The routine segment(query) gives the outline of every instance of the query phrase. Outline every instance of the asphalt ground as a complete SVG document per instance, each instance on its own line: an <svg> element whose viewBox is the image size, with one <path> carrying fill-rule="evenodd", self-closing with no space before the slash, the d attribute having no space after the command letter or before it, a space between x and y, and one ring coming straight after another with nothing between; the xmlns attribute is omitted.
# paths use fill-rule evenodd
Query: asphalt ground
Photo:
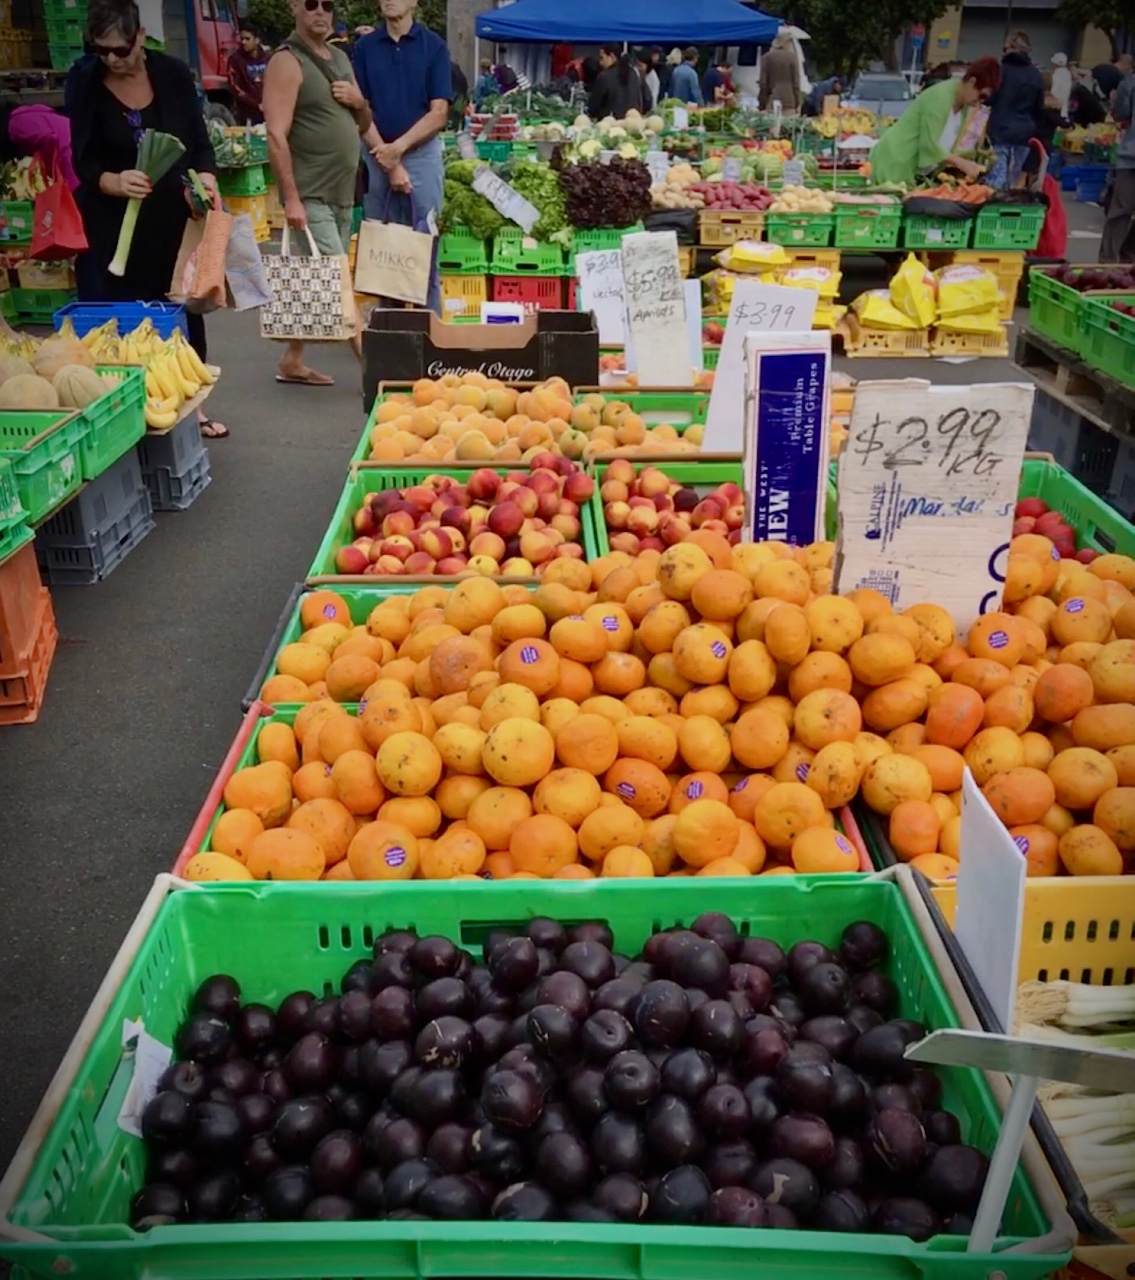
<svg viewBox="0 0 1135 1280"><path fill-rule="evenodd" d="M310 349L312 363L337 377L334 388L279 386L273 380L276 351L260 341L255 316L220 313L208 319L211 359L224 367L208 411L231 426L230 439L209 442L213 482L187 512L156 515L156 529L100 585L53 590L60 640L40 718L31 726L0 729L0 1167L5 1168L154 877L170 867L240 722L240 705L291 588L306 572L344 483L348 460L364 424L357 367L347 348ZM836 364L859 378L923 377L944 382L999 381L1021 376L1009 361L844 361ZM1096 207L1070 204L1070 261L1094 261L1102 216ZM878 266L845 265L845 272L864 289L886 283Z"/></svg>

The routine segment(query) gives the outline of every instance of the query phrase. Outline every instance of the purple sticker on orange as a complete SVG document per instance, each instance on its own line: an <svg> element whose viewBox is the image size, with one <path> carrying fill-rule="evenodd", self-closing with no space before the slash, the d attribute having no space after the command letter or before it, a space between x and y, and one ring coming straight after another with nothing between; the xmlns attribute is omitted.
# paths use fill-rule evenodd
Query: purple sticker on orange
<svg viewBox="0 0 1135 1280"><path fill-rule="evenodd" d="M1009 642L1009 638L1006 632L1002 630L996 630L991 632L988 638L988 643L991 648L996 649L1000 649L1006 646Z"/></svg>
<svg viewBox="0 0 1135 1280"><path fill-rule="evenodd" d="M336 607L328 603L323 606L321 611L324 617L330 620L335 618L337 612Z"/></svg>
<svg viewBox="0 0 1135 1280"><path fill-rule="evenodd" d="M636 794L636 790L634 786L627 782L619 782L615 788L615 792L620 796L626 799L633 799Z"/></svg>
<svg viewBox="0 0 1135 1280"><path fill-rule="evenodd" d="M727 650L724 642L715 640L711 645L711 651L719 660L726 656Z"/></svg>
<svg viewBox="0 0 1135 1280"><path fill-rule="evenodd" d="M529 665L535 663L539 660L539 651L532 645L522 647L520 654L521 661L525 664Z"/></svg>
<svg viewBox="0 0 1135 1280"><path fill-rule="evenodd" d="M1027 855L1031 847L1029 839L1022 835L1018 835L1012 838L1014 843L1023 855Z"/></svg>
<svg viewBox="0 0 1135 1280"><path fill-rule="evenodd" d="M389 867L394 868L399 868L405 864L407 856L404 848L400 846L394 845L387 850L384 856L384 860Z"/></svg>
<svg viewBox="0 0 1135 1280"><path fill-rule="evenodd" d="M601 621L601 626L607 631L613 633L619 631L619 619L613 615L605 615Z"/></svg>
<svg viewBox="0 0 1135 1280"><path fill-rule="evenodd" d="M851 854L855 852L851 844L843 835L837 834L835 840L838 848L844 853Z"/></svg>
<svg viewBox="0 0 1135 1280"><path fill-rule="evenodd" d="M1083 598L1074 598L1069 600L1065 604L1065 608L1068 613L1077 614L1083 611L1085 607Z"/></svg>
<svg viewBox="0 0 1135 1280"><path fill-rule="evenodd" d="M805 782L810 772L810 764L806 762L802 762L796 766L795 772L796 776L800 782Z"/></svg>
<svg viewBox="0 0 1135 1280"><path fill-rule="evenodd" d="M686 788L686 795L689 800L694 800L700 798L703 794L704 790L704 786L702 782L696 780L689 783Z"/></svg>
<svg viewBox="0 0 1135 1280"><path fill-rule="evenodd" d="M738 782L736 783L732 789L735 792L743 791L747 787L748 778L743 778Z"/></svg>
<svg viewBox="0 0 1135 1280"><path fill-rule="evenodd" d="M364 713L368 704L368 700L364 697L358 704L357 715L360 716Z"/></svg>

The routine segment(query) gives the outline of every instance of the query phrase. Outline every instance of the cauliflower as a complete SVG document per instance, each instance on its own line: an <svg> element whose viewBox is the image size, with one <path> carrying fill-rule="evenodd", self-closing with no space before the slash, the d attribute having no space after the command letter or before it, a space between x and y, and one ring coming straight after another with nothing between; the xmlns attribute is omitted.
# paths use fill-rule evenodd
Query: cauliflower
<svg viewBox="0 0 1135 1280"><path fill-rule="evenodd" d="M572 128L582 131L590 130L591 125L591 120L586 114L581 114L576 117L572 123Z"/></svg>
<svg viewBox="0 0 1135 1280"><path fill-rule="evenodd" d="M655 114L648 117L645 122L645 127L653 133L662 133L665 128L665 122L661 116Z"/></svg>
<svg viewBox="0 0 1135 1280"><path fill-rule="evenodd" d="M579 153L582 158L589 160L598 158L603 148L598 140L593 138L588 138L579 145Z"/></svg>
<svg viewBox="0 0 1135 1280"><path fill-rule="evenodd" d="M628 141L623 143L618 147L617 152L618 156L623 159L630 160L637 159L639 154L637 148L633 143Z"/></svg>
<svg viewBox="0 0 1135 1280"><path fill-rule="evenodd" d="M628 136L628 130L618 125L613 125L602 132L605 139L612 142L625 140Z"/></svg>

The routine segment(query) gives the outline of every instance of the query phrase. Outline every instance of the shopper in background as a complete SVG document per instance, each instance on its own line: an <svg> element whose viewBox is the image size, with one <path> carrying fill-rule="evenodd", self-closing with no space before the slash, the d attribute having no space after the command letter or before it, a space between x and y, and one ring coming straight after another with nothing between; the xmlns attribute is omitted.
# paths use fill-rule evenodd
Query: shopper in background
<svg viewBox="0 0 1135 1280"><path fill-rule="evenodd" d="M1072 86L1065 114L1066 118L1071 125L1085 127L1104 121L1107 113L1104 106L1091 88L1085 83L1076 83Z"/></svg>
<svg viewBox="0 0 1135 1280"><path fill-rule="evenodd" d="M228 82L233 102L233 113L239 124L257 124L264 121L261 106L264 76L270 52L262 43L258 30L247 20L241 22L239 47L228 54Z"/></svg>
<svg viewBox="0 0 1135 1280"><path fill-rule="evenodd" d="M1110 102L1112 95L1117 92L1123 79L1133 71L1132 54L1122 53L1110 63L1101 63L1093 68L1091 73L1097 93L1106 103Z"/></svg>
<svg viewBox="0 0 1135 1280"><path fill-rule="evenodd" d="M295 29L269 62L264 81L263 106L268 134L269 159L283 201L286 220L293 232L307 232L296 237L295 252L307 253L309 235L319 253L340 257L348 253L357 178L360 135L368 147L377 145L378 134L345 52L331 44L333 0L291 0ZM278 365L277 382L310 386L331 386L334 380L304 364L304 343L288 342ZM403 171L401 180L407 187L410 181Z"/></svg>
<svg viewBox="0 0 1135 1280"><path fill-rule="evenodd" d="M659 89L656 98L656 104L668 95L669 88L673 67L663 55L662 49L658 46L653 46L650 51L651 66L658 79Z"/></svg>
<svg viewBox="0 0 1135 1280"><path fill-rule="evenodd" d="M783 114L797 114L801 106L801 97L799 67L795 47L791 37L783 30L775 38L768 53L761 59L760 72L760 105L763 110L771 110L774 102L779 101Z"/></svg>
<svg viewBox="0 0 1135 1280"><path fill-rule="evenodd" d="M642 48L636 55L636 68L642 85L643 113L648 114L656 110L660 97L660 83L657 71L654 68L650 52Z"/></svg>
<svg viewBox="0 0 1135 1280"><path fill-rule="evenodd" d="M731 77L732 66L722 51L716 63L707 69L702 80L702 90L704 102L708 105L725 102L733 94L733 85Z"/></svg>
<svg viewBox="0 0 1135 1280"><path fill-rule="evenodd" d="M1016 185L1028 155L1028 143L1041 131L1045 92L1041 71L1030 60L1031 42L1026 32L1017 29L1006 37L1001 65L1001 82L991 99L987 136L994 152L994 162L988 176L989 185L999 188L1009 188Z"/></svg>
<svg viewBox="0 0 1135 1280"><path fill-rule="evenodd" d="M1062 116L1066 113L1068 101L1073 85L1072 73L1069 69L1067 55L1059 51L1051 57L1052 70L1049 91L1055 100L1055 105Z"/></svg>
<svg viewBox="0 0 1135 1280"><path fill-rule="evenodd" d="M933 85L918 94L906 111L885 130L872 150L870 160L872 181L876 183L913 185L920 173L948 165L973 178L982 170L971 158L955 153L959 140L965 137L972 113L996 90L1000 82L1001 70L995 58L987 57L973 62L959 79L951 78Z"/></svg>
<svg viewBox="0 0 1135 1280"><path fill-rule="evenodd" d="M1135 215L1135 74L1130 73L1121 81L1116 94L1112 113L1117 125L1125 131L1118 146L1112 177L1112 188L1105 212L1105 222L1100 244L1099 259L1101 263L1135 261L1135 231L1132 226Z"/></svg>
<svg viewBox="0 0 1135 1280"><path fill-rule="evenodd" d="M702 105L703 99L697 72L698 50L693 46L689 46L682 52L682 60L673 70L668 92L668 96L688 104Z"/></svg>
<svg viewBox="0 0 1135 1280"><path fill-rule="evenodd" d="M830 96L841 96L843 92L843 79L837 74L820 81L815 84L804 105L804 114L812 116L818 116L822 114L825 99Z"/></svg>
<svg viewBox="0 0 1135 1280"><path fill-rule="evenodd" d="M71 127L74 165L79 181L77 198L90 248L75 262L79 300L106 302L166 301L191 208L189 193L183 181L189 169L195 169L208 189L215 192L215 162L190 69L179 60L145 46L145 34L135 0L93 0L87 12L88 35L95 59L76 76ZM139 141L148 128L176 136L186 148L184 155L156 185L136 167ZM142 199L131 251L122 277L109 273L128 201L132 198ZM207 359L204 317L188 314L188 338L202 360ZM228 428L198 413L201 434L212 439L228 435Z"/></svg>
<svg viewBox="0 0 1135 1280"><path fill-rule="evenodd" d="M486 57L480 60L480 73L474 87L473 100L475 109L480 111L485 100L499 94L500 87L493 73L491 59Z"/></svg>
<svg viewBox="0 0 1135 1280"><path fill-rule="evenodd" d="M0 163L19 157L38 155L50 180L57 163L62 176L72 191L78 190L79 182L74 169L70 123L67 117L42 104L20 106L0 105Z"/></svg>
<svg viewBox="0 0 1135 1280"><path fill-rule="evenodd" d="M643 111L643 87L639 75L627 54L623 53L620 46L615 44L607 44L602 47L599 58L600 72L589 94L588 112L593 119L601 119L609 116L619 119L624 118L629 110Z"/></svg>
<svg viewBox="0 0 1135 1280"><path fill-rule="evenodd" d="M443 38L415 20L417 0L380 0L384 25L357 44L354 63L360 89L371 109L379 141L365 158L370 182L364 204L366 218L417 226L441 215L444 179L444 154L440 134L444 131L454 90L449 50ZM440 312L440 287L436 270L432 271L429 299L430 309Z"/></svg>

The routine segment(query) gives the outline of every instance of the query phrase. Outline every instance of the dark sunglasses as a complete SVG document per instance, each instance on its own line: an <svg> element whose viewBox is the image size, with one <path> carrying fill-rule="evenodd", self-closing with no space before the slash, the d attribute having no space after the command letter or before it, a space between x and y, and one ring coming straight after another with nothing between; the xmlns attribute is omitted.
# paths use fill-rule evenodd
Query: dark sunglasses
<svg viewBox="0 0 1135 1280"><path fill-rule="evenodd" d="M113 57L123 59L129 56L133 51L136 41L127 44L110 47L95 44L91 47L97 56L102 59Z"/></svg>
<svg viewBox="0 0 1135 1280"><path fill-rule="evenodd" d="M309 12L314 12L318 10L328 13L334 12L334 0L304 0L304 7Z"/></svg>

